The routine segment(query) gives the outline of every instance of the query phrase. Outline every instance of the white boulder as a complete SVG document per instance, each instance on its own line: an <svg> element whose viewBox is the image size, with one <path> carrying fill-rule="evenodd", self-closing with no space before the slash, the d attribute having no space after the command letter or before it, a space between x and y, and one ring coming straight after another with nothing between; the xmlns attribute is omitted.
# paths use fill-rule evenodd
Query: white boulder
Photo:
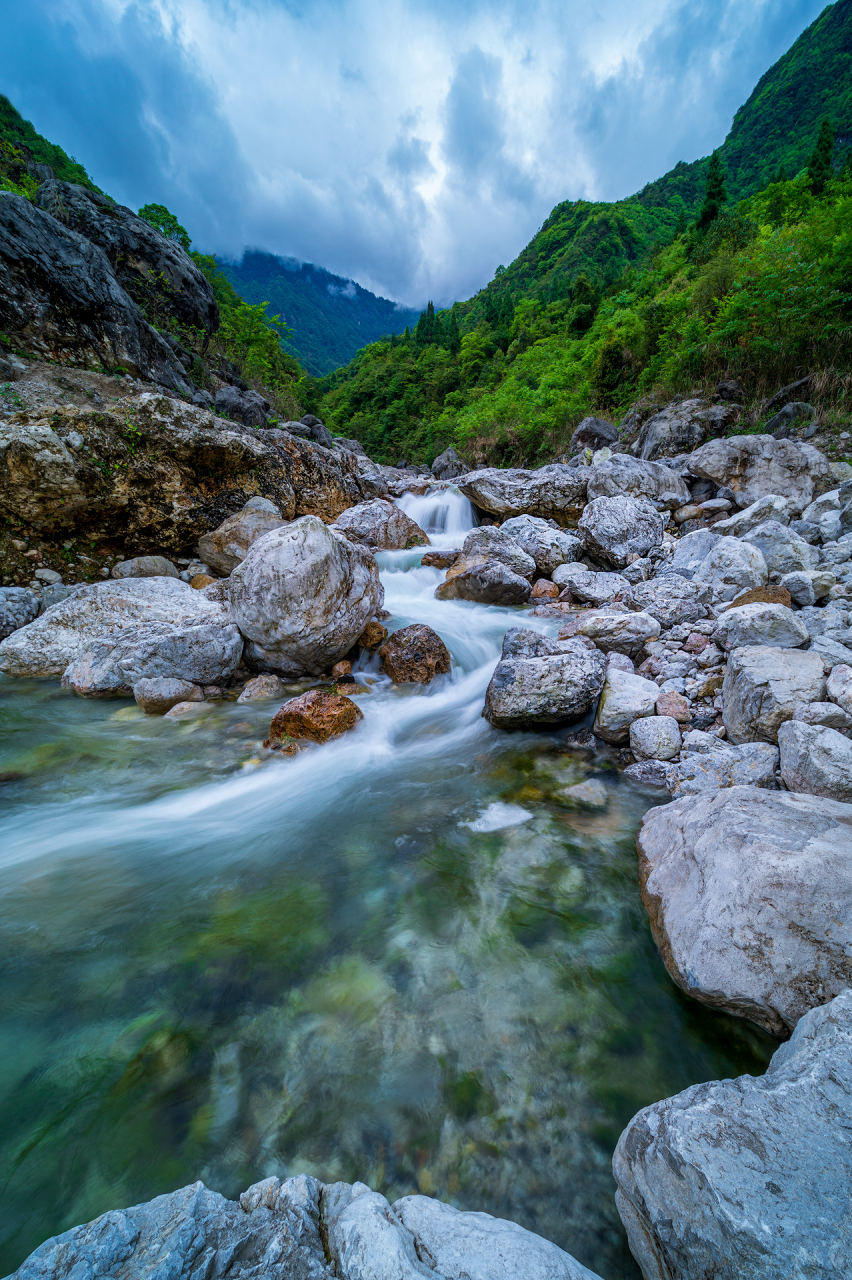
<svg viewBox="0 0 852 1280"><path fill-rule="evenodd" d="M826 457L813 446L790 439L778 440L768 435L742 435L711 441L701 446L689 456L689 469L692 475L709 480L734 492L741 507L747 507L768 495L784 497L789 501L791 515L798 515L817 497L836 485Z"/></svg>
<svg viewBox="0 0 852 1280"><path fill-rule="evenodd" d="M778 731L781 775L788 790L821 796L840 801L852 801L852 741L833 728L806 724L797 720L790 720L781 725Z"/></svg>
<svg viewBox="0 0 852 1280"><path fill-rule="evenodd" d="M583 538L586 547L594 556L619 568L625 567L632 556L643 556L662 543L663 521L657 510L649 502L625 496L598 497L587 505L578 524L578 531Z"/></svg>
<svg viewBox="0 0 852 1280"><path fill-rule="evenodd" d="M774 494L767 494L743 509L726 518L713 523L713 531L723 536L730 536L740 538L766 521L773 521L788 525L791 518L790 502L785 498Z"/></svg>
<svg viewBox="0 0 852 1280"><path fill-rule="evenodd" d="M545 520L535 516L525 515L505 520L499 531L508 536L520 549L533 558L538 573L550 578L554 570L560 565L578 560L583 553L583 544L580 539Z"/></svg>
<svg viewBox="0 0 852 1280"><path fill-rule="evenodd" d="M808 643L809 634L806 626L790 608L780 604L754 603L726 609L719 618L713 636L714 641L726 650L747 646L762 645L784 648L797 648Z"/></svg>
<svg viewBox="0 0 852 1280"><path fill-rule="evenodd" d="M798 703L822 701L826 688L824 669L821 658L815 652L764 646L748 646L732 651L729 657L722 691L723 707L723 720L729 740L735 744L761 740L774 743L781 723L792 718Z"/></svg>
<svg viewBox="0 0 852 1280"><path fill-rule="evenodd" d="M227 518L218 528L201 536L198 545L202 560L216 572L227 577L237 565L242 562L253 543L269 532L284 525L280 510L271 500L256 497L249 500L240 512Z"/></svg>
<svg viewBox="0 0 852 1280"><path fill-rule="evenodd" d="M610 667L607 671L592 731L598 736L609 743L619 744L628 742L630 725L640 717L653 716L660 691L656 683L641 676Z"/></svg>
<svg viewBox="0 0 852 1280"><path fill-rule="evenodd" d="M681 747L681 734L678 722L671 716L652 715L635 720L630 724L629 735L630 748L637 760L652 759L669 761L674 759L679 755Z"/></svg>
<svg viewBox="0 0 852 1280"><path fill-rule="evenodd" d="M708 594L713 603L721 603L729 601L746 589L763 586L768 582L768 571L763 555L758 548L732 537L723 537L715 544L694 573L692 580L697 587Z"/></svg>

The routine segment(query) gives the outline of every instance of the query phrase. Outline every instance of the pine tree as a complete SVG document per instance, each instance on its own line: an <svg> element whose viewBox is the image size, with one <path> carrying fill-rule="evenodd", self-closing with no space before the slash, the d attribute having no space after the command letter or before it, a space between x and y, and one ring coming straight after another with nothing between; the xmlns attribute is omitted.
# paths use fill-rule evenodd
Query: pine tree
<svg viewBox="0 0 852 1280"><path fill-rule="evenodd" d="M722 207L727 201L727 193L725 185L725 174L718 151L714 151L710 159L707 171L704 202L697 223L699 230L706 230L719 215Z"/></svg>
<svg viewBox="0 0 852 1280"><path fill-rule="evenodd" d="M834 129L828 117L825 117L821 124L817 143L808 165L808 176L810 180L812 192L816 196L821 195L827 183L833 176L832 159L835 137Z"/></svg>
<svg viewBox="0 0 852 1280"><path fill-rule="evenodd" d="M444 344L453 354L457 354L460 350L461 340L457 317L455 308L452 308L446 315L444 327Z"/></svg>

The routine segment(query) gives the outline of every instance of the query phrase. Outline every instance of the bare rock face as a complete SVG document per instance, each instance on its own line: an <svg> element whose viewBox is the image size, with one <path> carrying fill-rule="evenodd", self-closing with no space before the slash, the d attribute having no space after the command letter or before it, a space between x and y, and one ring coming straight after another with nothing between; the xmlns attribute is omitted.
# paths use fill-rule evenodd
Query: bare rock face
<svg viewBox="0 0 852 1280"><path fill-rule="evenodd" d="M250 547L262 536L285 523L277 507L267 499L253 498L248 501L240 512L227 518L217 529L203 535L198 542L199 552L205 563L223 576L228 576L245 557Z"/></svg>
<svg viewBox="0 0 852 1280"><path fill-rule="evenodd" d="M571 468L558 463L533 470L488 468L468 473L459 484L460 491L481 509L503 518L527 514L554 519L559 526L564 528L576 525L586 501L586 484L589 473L589 468Z"/></svg>
<svg viewBox="0 0 852 1280"><path fill-rule="evenodd" d="M129 629L158 624L173 628L185 625L210 624L221 629L228 621L220 605L210 601L182 581L168 577L155 577L111 581L79 587L72 596L52 606L32 622L15 631L0 644L0 670L13 677L58 677L80 657L89 641L107 641Z"/></svg>
<svg viewBox="0 0 852 1280"><path fill-rule="evenodd" d="M184 370L168 343L148 323L139 307L121 285L105 252L84 236L70 229L20 195L0 191L0 330L24 349L63 363L127 368L135 375L188 394Z"/></svg>
<svg viewBox="0 0 852 1280"><path fill-rule="evenodd" d="M247 641L246 659L256 667L289 676L322 674L345 655L364 630L374 613L382 607L384 596L374 558L366 549L352 542L313 516L306 516L260 537L228 579L228 597L231 615Z"/></svg>
<svg viewBox="0 0 852 1280"><path fill-rule="evenodd" d="M378 651L381 661L381 669L395 683L430 683L436 674L447 674L451 667L451 656L445 644L433 629L423 624L412 624L393 633Z"/></svg>
<svg viewBox="0 0 852 1280"><path fill-rule="evenodd" d="M852 993L846 992L802 1017L788 1043L776 1050L765 1076L702 1083L640 1111L621 1136L613 1160L617 1206L628 1233L630 1248L647 1280L774 1280L810 1277L828 1280L847 1275L852 1242L848 1205L852 1160L848 1131L852 1118Z"/></svg>
<svg viewBox="0 0 852 1280"><path fill-rule="evenodd" d="M589 710L600 693L606 673L606 661L603 654L594 649L587 649L578 641L555 642L531 630L516 628L507 632L499 662L486 692L484 716L494 727L511 730L533 727L538 724L559 724L575 719Z"/></svg>
<svg viewBox="0 0 852 1280"><path fill-rule="evenodd" d="M269 742L277 742L283 738L308 739L322 744L356 727L363 715L356 703L344 695L320 690L311 690L284 704L271 721Z"/></svg>
<svg viewBox="0 0 852 1280"><path fill-rule="evenodd" d="M501 560L488 556L475 556L470 558L460 557L448 571L445 581L436 588L435 597L444 600L459 599L504 606L525 604L530 598L531 586L529 581L515 572Z"/></svg>
<svg viewBox="0 0 852 1280"><path fill-rule="evenodd" d="M578 529L588 550L595 556L619 568L624 568L632 556L643 556L662 543L663 522L657 510L647 501L621 496L596 498L588 503L578 524Z"/></svg>
<svg viewBox="0 0 852 1280"><path fill-rule="evenodd" d="M792 515L798 515L819 496L835 487L836 483L825 456L813 446L793 440L778 440L769 435L746 435L710 441L694 451L690 456L689 469L693 476L710 480L735 492L740 507L747 507L769 494L788 499Z"/></svg>
<svg viewBox="0 0 852 1280"><path fill-rule="evenodd" d="M382 550L393 550L430 545L430 540L421 528L395 504L385 499L378 498L349 508L340 515L334 526L351 541Z"/></svg>
<svg viewBox="0 0 852 1280"><path fill-rule="evenodd" d="M134 547L150 543L180 553L260 494L271 499L285 520L309 513L331 522L346 508L362 500L355 454L326 450L281 432L258 432L236 423L226 423L207 411L151 392L125 400L115 411L59 409L42 418L22 412L0 425L0 513L55 536L67 530L93 537L117 537Z"/></svg>
<svg viewBox="0 0 852 1280"><path fill-rule="evenodd" d="M619 453L608 460L590 469L588 480L588 498L590 502L602 497L626 496L647 501L660 510L673 510L690 503L690 492L683 478L671 468L659 462L641 460Z"/></svg>
<svg viewBox="0 0 852 1280"><path fill-rule="evenodd" d="M831 798L839 801L852 802L852 741L833 728L790 720L781 725L778 731L781 771L787 790Z"/></svg>
<svg viewBox="0 0 852 1280"><path fill-rule="evenodd" d="M830 999L852 984L852 859L852 806L813 796L738 786L683 798L647 814L637 838L642 895L656 943L672 978L689 994L707 1004L750 1018L775 1035L787 1035L807 1010Z"/></svg>
<svg viewBox="0 0 852 1280"><path fill-rule="evenodd" d="M583 554L583 544L580 539L555 526L550 522L534 516L519 516L506 521L501 525L500 532L509 537L517 546L534 560L536 569L541 575L550 576L559 565L575 561Z"/></svg>
<svg viewBox="0 0 852 1280"><path fill-rule="evenodd" d="M819 653L758 645L735 649L729 656L722 693L723 703L723 719L729 741L736 744L759 740L775 743L781 723L792 718L798 703L822 701L825 693L826 683L823 663Z"/></svg>

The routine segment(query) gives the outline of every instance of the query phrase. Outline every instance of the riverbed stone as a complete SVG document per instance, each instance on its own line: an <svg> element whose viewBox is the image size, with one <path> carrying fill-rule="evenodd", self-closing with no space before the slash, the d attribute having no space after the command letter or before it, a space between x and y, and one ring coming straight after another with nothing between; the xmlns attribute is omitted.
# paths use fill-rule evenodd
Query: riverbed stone
<svg viewBox="0 0 852 1280"><path fill-rule="evenodd" d="M624 496L599 497L588 503L578 524L578 531L584 539L585 546L593 555L618 568L626 566L632 556L645 556L651 549L662 543L663 521L657 510L649 502Z"/></svg>
<svg viewBox="0 0 852 1280"><path fill-rule="evenodd" d="M678 722L675 718L664 715L653 715L637 719L631 723L629 730L630 747L636 759L674 760L679 754L681 749L681 735Z"/></svg>
<svg viewBox="0 0 852 1280"><path fill-rule="evenodd" d="M115 579L134 578L142 578L162 576L178 578L179 572L176 566L170 561L162 556L153 555L137 557L114 564L111 571L111 577Z"/></svg>
<svg viewBox="0 0 852 1280"><path fill-rule="evenodd" d="M655 682L638 675L611 668L606 671L606 677L596 715L593 731L597 736L613 744L627 743L629 737L630 725L639 717L654 716L659 689Z"/></svg>
<svg viewBox="0 0 852 1280"><path fill-rule="evenodd" d="M769 435L742 435L711 441L701 446L689 456L689 470L692 475L712 481L719 486L731 489L741 507L747 507L766 495L776 495L788 499L791 515L798 515L818 496L836 486L828 461L819 450L808 444L792 440L777 440Z"/></svg>
<svg viewBox="0 0 852 1280"><path fill-rule="evenodd" d="M656 639L660 634L660 623L647 613L614 612L604 609L579 611L570 617L568 622L559 630L559 639L566 639L579 635L586 636L593 640L598 648L605 653L613 651L632 656L638 653L648 640Z"/></svg>
<svg viewBox="0 0 852 1280"><path fill-rule="evenodd" d="M673 690L660 693L657 699L656 706L657 716L671 717L681 724L689 723L693 717L693 710L689 701L684 695Z"/></svg>
<svg viewBox="0 0 852 1280"><path fill-rule="evenodd" d="M694 573L692 580L698 589L706 594L714 605L730 601L744 590L764 586L768 580L768 571L762 552L756 547L735 538L725 537L716 542Z"/></svg>
<svg viewBox="0 0 852 1280"><path fill-rule="evenodd" d="M831 670L827 680L826 689L828 698L852 716L852 664L839 664Z"/></svg>
<svg viewBox="0 0 852 1280"><path fill-rule="evenodd" d="M468 559L462 555L448 571L445 581L436 588L435 597L442 600L458 599L505 606L525 604L530 598L531 586L528 580L515 572L501 560L485 556L475 556Z"/></svg>
<svg viewBox="0 0 852 1280"><path fill-rule="evenodd" d="M621 1136L613 1160L617 1206L628 1233L629 1245L647 1280L802 1280L806 1277L833 1280L847 1274L852 1247L852 1228L848 1207L852 1168L852 1148L847 1140L852 1117L852 992L847 992L803 1015L789 1041L775 1052L765 1075L702 1083L638 1112Z"/></svg>
<svg viewBox="0 0 852 1280"><path fill-rule="evenodd" d="M225 684L237 669L243 652L243 640L236 626L223 614L213 620L178 623L150 622L126 628L107 636L97 636L87 641L79 654L62 673L62 685L85 697L129 696L139 681L161 677L188 681L196 685Z"/></svg>
<svg viewBox="0 0 852 1280"><path fill-rule="evenodd" d="M273 698L280 698L285 692L285 684L277 675L270 673L263 673L248 681L237 699L237 703L246 703Z"/></svg>
<svg viewBox="0 0 852 1280"><path fill-rule="evenodd" d="M415 623L394 632L378 651L381 662L381 669L395 683L431 683L436 674L448 674L451 668L451 656L441 637L431 628L424 624Z"/></svg>
<svg viewBox="0 0 852 1280"><path fill-rule="evenodd" d="M798 703L822 701L826 690L826 682L823 664L819 655L813 652L766 646L746 646L732 651L729 657L722 691L724 724L729 740L735 744L758 740L776 743L779 726L785 721L791 719Z"/></svg>
<svg viewBox="0 0 852 1280"><path fill-rule="evenodd" d="M686 579L692 579L700 566L713 548L721 539L721 535L715 531L715 525L713 530L707 529L700 529L681 536L677 541L667 565L668 569Z"/></svg>
<svg viewBox="0 0 852 1280"><path fill-rule="evenodd" d="M818 550L796 534L792 529L776 520L767 520L742 536L742 541L761 550L770 576L780 578L787 574L816 568L819 557Z"/></svg>
<svg viewBox="0 0 852 1280"><path fill-rule="evenodd" d="M431 545L428 536L398 505L384 498L378 498L349 508L337 518L334 527L352 541L381 550L392 550Z"/></svg>
<svg viewBox="0 0 852 1280"><path fill-rule="evenodd" d="M837 581L836 575L828 569L806 569L790 572L781 577L780 585L788 590L793 601L801 606L812 606L827 596Z"/></svg>
<svg viewBox="0 0 852 1280"><path fill-rule="evenodd" d="M535 573L536 563L532 555L528 554L502 527L482 526L473 530L466 536L462 548L462 556L466 561L479 557L499 560L520 577L531 579Z"/></svg>
<svg viewBox="0 0 852 1280"><path fill-rule="evenodd" d="M740 538L766 521L772 521L789 524L791 517L791 508L788 499L776 494L766 494L750 505L730 516L716 522L713 527L715 532L721 535Z"/></svg>
<svg viewBox="0 0 852 1280"><path fill-rule="evenodd" d="M610 459L592 468L589 474L587 491L589 503L602 497L626 496L646 501L659 510L674 510L690 502L690 493L684 480L676 471L660 462L637 459L625 454L616 454Z"/></svg>
<svg viewBox="0 0 852 1280"><path fill-rule="evenodd" d="M199 552L205 563L218 573L227 577L244 559L250 547L265 534L284 525L280 510L268 500L251 499L240 512L230 516L215 529L200 538L198 544Z"/></svg>
<svg viewBox="0 0 852 1280"><path fill-rule="evenodd" d="M687 993L709 1005L753 1020L775 1035L787 1035L807 1010L828 1000L852 984L852 860L848 857L852 835L852 806L816 796L737 786L681 798L646 815L637 838L642 896L656 941L670 975Z"/></svg>
<svg viewBox="0 0 852 1280"><path fill-rule="evenodd" d="M466 474L469 470L467 463L463 460L454 448L448 447L431 463L431 471L436 478L442 480L448 480L457 478L462 475Z"/></svg>
<svg viewBox="0 0 852 1280"><path fill-rule="evenodd" d="M521 629L512 629L505 638L501 657L486 692L484 716L496 728L513 730L543 725L565 723L588 712L602 690L606 671L606 658L596 649L588 649L579 642L564 642L562 646L538 633Z"/></svg>
<svg viewBox="0 0 852 1280"><path fill-rule="evenodd" d="M544 576L550 576L559 565L578 560L584 551L582 540L553 524L538 517L526 515L507 520L500 526L500 531L514 542L528 555L532 557L537 571Z"/></svg>
<svg viewBox="0 0 852 1280"><path fill-rule="evenodd" d="M181 702L203 701L205 696L201 688L189 681L166 677L142 678L134 684L132 690L137 705L148 714L163 715Z"/></svg>
<svg viewBox="0 0 852 1280"><path fill-rule="evenodd" d="M668 629L674 626L697 621L707 616L707 609L700 597L698 588L690 581L674 572L667 573L637 584L624 596L624 601L630 609L641 611L655 618L663 628Z"/></svg>
<svg viewBox="0 0 852 1280"><path fill-rule="evenodd" d="M363 713L354 701L342 694L313 689L285 703L274 716L270 726L269 743L275 743L285 738L308 739L323 744L355 728L358 722L363 719Z"/></svg>
<svg viewBox="0 0 852 1280"><path fill-rule="evenodd" d="M824 702L802 703L795 708L793 720L812 725L821 725L845 733L852 731L852 715L832 701Z"/></svg>
<svg viewBox="0 0 852 1280"><path fill-rule="evenodd" d="M487 468L471 472L461 478L458 486L461 492L482 510L505 519L525 514L554 519L561 528L575 526L586 502L586 485L590 469L582 467L572 468L562 464L552 464L535 470Z"/></svg>
<svg viewBox="0 0 852 1280"><path fill-rule="evenodd" d="M749 742L738 746L729 744L709 734L703 736L714 738L713 745L705 749L697 750L689 741L698 731L693 731L684 738L684 750L679 761L671 765L668 777L669 790L674 797L691 795L736 786L750 786L773 790L777 789L776 773L779 763L779 752L777 746L764 742Z"/></svg>
<svg viewBox="0 0 852 1280"><path fill-rule="evenodd" d="M380 622L374 620L369 622L357 640L357 645L370 652L378 650L388 637L388 629Z"/></svg>
<svg viewBox="0 0 852 1280"><path fill-rule="evenodd" d="M781 774L785 785L791 792L801 792L847 802L852 801L852 741L833 728L807 724L794 719L783 723L778 730Z"/></svg>
<svg viewBox="0 0 852 1280"><path fill-rule="evenodd" d="M552 575L553 580L559 587L569 590L573 598L582 602L598 605L607 604L627 593L631 585L626 578L619 574L590 570L578 564L563 564L554 569Z"/></svg>
<svg viewBox="0 0 852 1280"><path fill-rule="evenodd" d="M374 558L367 549L351 541L313 516L306 516L262 536L250 548L244 560L232 571L227 588L231 615L247 641L246 658L256 669L273 671L284 676L321 675L349 651L376 611L382 607L384 595Z"/></svg>
<svg viewBox="0 0 852 1280"><path fill-rule="evenodd" d="M753 603L729 608L720 615L713 636L715 642L727 650L754 645L764 645L785 648L797 648L808 643L809 637L806 626L792 610L780 604Z"/></svg>
<svg viewBox="0 0 852 1280"><path fill-rule="evenodd" d="M39 596L28 588L12 586L0 588L0 640L4 639L15 631L33 621L39 612L40 602Z"/></svg>
<svg viewBox="0 0 852 1280"><path fill-rule="evenodd" d="M174 625L209 622L218 625L228 622L221 607L179 580L168 577L113 580L79 587L72 596L54 605L33 621L15 631L0 643L0 670L13 677L60 677L69 665L77 659L88 642L95 639L105 639L129 627L152 623L164 623Z"/></svg>

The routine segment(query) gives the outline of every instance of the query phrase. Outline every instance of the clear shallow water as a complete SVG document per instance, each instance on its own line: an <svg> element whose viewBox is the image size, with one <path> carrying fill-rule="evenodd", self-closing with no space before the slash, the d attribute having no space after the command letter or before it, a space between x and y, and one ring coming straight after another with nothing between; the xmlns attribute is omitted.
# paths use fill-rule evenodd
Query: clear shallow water
<svg viewBox="0 0 852 1280"><path fill-rule="evenodd" d="M10 1270L45 1237L111 1208L133 1203L199 1178L229 1196L270 1173L366 1180L393 1198L417 1190L517 1220L556 1241L609 1280L636 1276L614 1208L609 1161L617 1134L639 1107L702 1079L764 1069L772 1043L745 1023L708 1013L675 992L654 949L638 895L633 839L647 801L621 782L609 758L568 753L554 736L497 734L481 718L482 699L507 625L547 625L520 612L433 599L440 572L419 566L420 551L380 556L393 627L420 620L436 628L454 655L453 673L425 689L394 689L370 661L359 672L364 723L349 737L290 759L260 760L259 748L276 704L217 704L197 719L173 724L140 714L131 702L78 700L51 682L0 682L0 958L0 1275ZM451 492L401 501L440 546L460 545L471 518L465 499ZM604 779L610 800L602 814L580 816L558 806L558 788L591 775Z"/></svg>

